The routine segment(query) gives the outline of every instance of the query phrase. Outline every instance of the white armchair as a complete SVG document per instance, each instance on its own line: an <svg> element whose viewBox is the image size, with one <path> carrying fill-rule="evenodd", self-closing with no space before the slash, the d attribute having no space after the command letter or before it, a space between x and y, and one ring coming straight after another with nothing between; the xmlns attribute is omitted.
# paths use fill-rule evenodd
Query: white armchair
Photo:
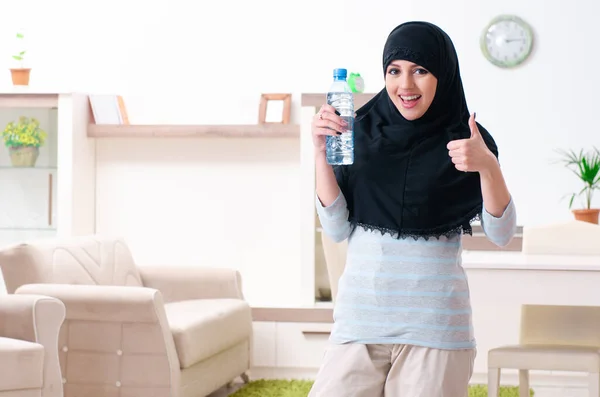
<svg viewBox="0 0 600 397"><path fill-rule="evenodd" d="M166 266L162 267L137 267L123 239L86 236L16 245L0 251L0 264L9 293L47 295L61 300L66 307L66 319L61 329L59 341L60 361L64 382L65 397L80 397L86 395L141 397L204 397L240 376L247 381L246 372L250 367L252 328L251 310L242 293L240 275L236 270Z"/></svg>
<svg viewBox="0 0 600 397"><path fill-rule="evenodd" d="M57 299L43 296L27 295L0 295L0 369L0 397L63 397L63 392L58 353L58 336L60 328L65 318L65 305Z"/></svg>

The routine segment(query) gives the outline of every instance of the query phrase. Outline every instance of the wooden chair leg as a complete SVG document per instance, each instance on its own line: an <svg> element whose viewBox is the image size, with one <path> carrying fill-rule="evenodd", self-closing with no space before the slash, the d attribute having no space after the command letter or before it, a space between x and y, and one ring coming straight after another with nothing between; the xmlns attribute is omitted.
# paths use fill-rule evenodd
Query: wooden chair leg
<svg viewBox="0 0 600 397"><path fill-rule="evenodd" d="M488 368L488 397L498 397L499 395L500 378L501 372L501 368Z"/></svg>
<svg viewBox="0 0 600 397"><path fill-rule="evenodd" d="M529 371L521 369L520 371L519 369L519 397L530 397L529 375Z"/></svg>
<svg viewBox="0 0 600 397"><path fill-rule="evenodd" d="M600 395L600 374L598 373L589 373L588 376L588 395L591 397L599 397Z"/></svg>

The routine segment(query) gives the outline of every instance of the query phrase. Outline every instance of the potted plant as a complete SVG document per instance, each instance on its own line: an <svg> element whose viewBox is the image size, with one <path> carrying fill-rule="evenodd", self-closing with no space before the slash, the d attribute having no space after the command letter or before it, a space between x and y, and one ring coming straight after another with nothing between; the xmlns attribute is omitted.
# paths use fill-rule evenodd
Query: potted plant
<svg viewBox="0 0 600 397"><path fill-rule="evenodd" d="M24 68L24 61L26 52L25 50L21 50L16 54L11 57L20 63L20 68L10 68L13 85L21 86L25 86L29 85L30 75L31 68ZM16 38L20 41L24 39L24 35L21 33L17 33Z"/></svg>
<svg viewBox="0 0 600 397"><path fill-rule="evenodd" d="M9 151L12 165L16 167L34 167L39 155L39 147L43 145L47 136L46 132L41 128L38 119L21 116L17 122L9 122L2 133L5 144Z"/></svg>
<svg viewBox="0 0 600 397"><path fill-rule="evenodd" d="M583 184L583 188L578 192L570 195L569 205L569 209L571 209L575 198L582 195L584 199L582 209L572 209L575 219L591 223L598 224L599 220L600 208L592 208L592 200L594 191L600 189L600 152L596 147L585 154L582 149L578 154L573 151L559 151L563 156L562 162L580 179Z"/></svg>

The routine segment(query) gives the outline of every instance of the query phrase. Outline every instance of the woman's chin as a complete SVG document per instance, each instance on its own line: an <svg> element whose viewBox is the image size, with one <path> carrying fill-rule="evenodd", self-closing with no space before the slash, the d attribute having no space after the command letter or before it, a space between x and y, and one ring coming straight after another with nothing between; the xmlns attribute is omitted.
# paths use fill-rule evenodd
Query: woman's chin
<svg viewBox="0 0 600 397"><path fill-rule="evenodd" d="M396 104L397 109L404 118L409 121L413 121L418 119L422 117L424 113L423 111L417 108L406 109L400 105Z"/></svg>

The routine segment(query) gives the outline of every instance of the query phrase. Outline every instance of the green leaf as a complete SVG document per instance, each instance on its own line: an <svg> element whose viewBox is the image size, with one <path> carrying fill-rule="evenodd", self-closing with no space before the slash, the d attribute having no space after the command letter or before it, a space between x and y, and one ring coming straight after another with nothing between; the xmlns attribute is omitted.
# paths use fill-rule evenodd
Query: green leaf
<svg viewBox="0 0 600 397"><path fill-rule="evenodd" d="M576 195L574 194L572 194L570 199L568 208L571 209L573 204L574 199Z"/></svg>
<svg viewBox="0 0 600 397"><path fill-rule="evenodd" d="M23 57L17 55L13 55L13 58L18 61L24 60L23 59Z"/></svg>
<svg viewBox="0 0 600 397"><path fill-rule="evenodd" d="M572 206L574 198L583 194L586 194L586 207L590 205L592 195L594 190L600 190L600 151L594 147L592 151L585 152L581 149L578 154L572 150L556 150L561 156L561 162L580 179L584 186L579 193L572 194L569 204L569 209Z"/></svg>
<svg viewBox="0 0 600 397"><path fill-rule="evenodd" d="M24 36L22 33L18 33L17 32L16 37L21 39L25 37Z"/></svg>

